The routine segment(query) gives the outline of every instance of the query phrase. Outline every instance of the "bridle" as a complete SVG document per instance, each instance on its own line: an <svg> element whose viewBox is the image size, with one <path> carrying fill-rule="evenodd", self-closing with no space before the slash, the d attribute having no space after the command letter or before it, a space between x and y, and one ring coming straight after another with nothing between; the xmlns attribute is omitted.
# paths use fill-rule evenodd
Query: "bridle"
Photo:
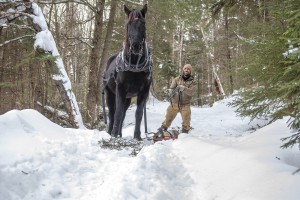
<svg viewBox="0 0 300 200"><path fill-rule="evenodd" d="M143 38L143 40L138 43L140 44L138 44L140 48L140 49L138 53L134 52L132 48L133 44L132 40L131 39L131 38L128 39L129 43L129 48L128 53L129 57L132 53L134 55L139 55L143 54L143 47L145 42L145 38Z"/></svg>
<svg viewBox="0 0 300 200"><path fill-rule="evenodd" d="M127 38L123 44L123 47L121 51L118 55L116 59L116 70L117 72L121 71L142 72L151 72L152 70L152 57L150 51L149 45L148 44L145 40L145 35L143 35L143 37L138 43L139 50L138 51L134 51L133 46L134 43L132 37L130 37L129 26L129 24L127 24L127 28L126 32ZM136 56L137 58L136 63L132 63L132 56ZM132 20L137 20L140 18L135 18Z"/></svg>
<svg viewBox="0 0 300 200"><path fill-rule="evenodd" d="M139 65L140 60L143 55L143 50L145 49L143 49L145 41L144 37L143 40L138 43L140 44L138 44L140 48L139 51L139 52L132 51L134 50L132 48L133 44L132 46L132 41L129 37L128 41L129 39L129 45L130 43L127 55L128 57L128 62L129 60L128 64L131 65L131 55L135 55L137 56L138 54L138 59L136 65L135 69L136 68L137 70L140 66ZM126 56L125 58L123 54L123 58L126 62L126 58L125 60Z"/></svg>

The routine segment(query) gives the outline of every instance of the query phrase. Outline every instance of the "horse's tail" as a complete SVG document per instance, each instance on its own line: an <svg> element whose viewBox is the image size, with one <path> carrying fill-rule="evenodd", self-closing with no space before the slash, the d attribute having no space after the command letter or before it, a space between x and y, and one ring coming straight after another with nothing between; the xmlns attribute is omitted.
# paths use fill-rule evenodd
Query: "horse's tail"
<svg viewBox="0 0 300 200"><path fill-rule="evenodd" d="M105 124L107 124L107 119L105 105L105 89L107 86L109 81L113 76L114 78L114 74L116 66L111 66L111 64L114 60L117 57L118 53L116 53L109 58L107 62L106 69L103 74L102 81L101 96L102 94L102 105L103 109L104 119Z"/></svg>
<svg viewBox="0 0 300 200"><path fill-rule="evenodd" d="M105 105L105 104L104 89L103 87L102 92L102 103L103 111L104 119L104 123L107 124L107 119Z"/></svg>

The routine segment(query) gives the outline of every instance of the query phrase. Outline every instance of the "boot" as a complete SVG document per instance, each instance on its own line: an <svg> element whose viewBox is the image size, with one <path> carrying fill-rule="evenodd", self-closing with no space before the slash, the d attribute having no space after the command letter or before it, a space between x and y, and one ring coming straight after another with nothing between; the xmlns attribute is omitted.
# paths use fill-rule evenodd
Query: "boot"
<svg viewBox="0 0 300 200"><path fill-rule="evenodd" d="M158 131L161 132L165 131L169 128L165 128L164 126L160 126L162 127L158 128Z"/></svg>
<svg viewBox="0 0 300 200"><path fill-rule="evenodd" d="M189 130L184 129L183 128L181 132L184 133L188 134Z"/></svg>

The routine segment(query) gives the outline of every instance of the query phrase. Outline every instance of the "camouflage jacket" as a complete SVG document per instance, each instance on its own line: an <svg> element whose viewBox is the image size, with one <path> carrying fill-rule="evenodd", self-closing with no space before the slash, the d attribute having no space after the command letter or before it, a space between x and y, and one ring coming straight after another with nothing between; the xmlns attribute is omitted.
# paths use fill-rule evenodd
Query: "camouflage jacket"
<svg viewBox="0 0 300 200"><path fill-rule="evenodd" d="M184 105L189 105L191 101L192 97L196 92L196 83L193 76L191 76L186 80L185 81L182 77L182 75L178 76L179 77L174 78L171 84L170 89L174 90L177 86L182 85L184 86L184 90L182 92L182 98L181 96L182 101L181 104ZM178 104L179 102L179 92L176 92L172 98L172 100L171 98L172 103Z"/></svg>

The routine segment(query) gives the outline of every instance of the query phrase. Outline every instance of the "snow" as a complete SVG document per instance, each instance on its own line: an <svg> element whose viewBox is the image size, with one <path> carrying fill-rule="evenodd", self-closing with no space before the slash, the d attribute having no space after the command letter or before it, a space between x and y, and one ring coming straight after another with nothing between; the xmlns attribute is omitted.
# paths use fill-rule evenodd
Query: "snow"
<svg viewBox="0 0 300 200"><path fill-rule="evenodd" d="M75 121L80 128L85 128L83 124L82 117L80 113L78 104L75 96L72 90L71 82L65 69L65 67L62 58L61 58L54 39L51 32L48 29L48 27L44 16L41 9L36 3L32 3L33 15L31 15L32 18L34 23L38 25L41 29L41 31L40 32L36 34L35 39L34 48L40 48L46 51L46 52L50 52L53 56L57 57L55 63L58 70L60 72L52 77L55 80L62 81L64 87L70 100L74 116L75 116Z"/></svg>
<svg viewBox="0 0 300 200"><path fill-rule="evenodd" d="M43 31L46 30L48 30L48 27L43 13L41 9L36 3L32 3L33 14L35 15L32 15L33 21L34 23L39 25Z"/></svg>
<svg viewBox="0 0 300 200"><path fill-rule="evenodd" d="M166 141L145 145L136 157L130 156L129 150L110 150L101 148L97 143L102 139L111 138L105 131L63 128L49 120L35 110L12 110L0 116L0 199L11 200L25 199L24 200L48 199L89 200L99 199L108 200L132 200L136 199L153 200L179 200L183 199L192 200L280 200L284 199L293 200L299 199L300 193L300 173L294 173L300 166L300 152L297 146L287 149L280 149L281 142L280 138L286 137L292 134L291 130L287 128L286 119L279 120L269 125L264 126L268 121L256 119L250 123L248 118L241 119L235 115L234 108L226 106L233 98L229 98L215 103L212 107L192 107L192 129L189 134L180 134L178 140ZM168 103L150 99L147 106L148 131L155 131L160 125L163 120ZM123 129L123 136L128 139L132 138L134 127L134 114L136 107L132 105L127 113ZM173 127L180 126L181 119L179 114L173 122ZM144 125L141 129L144 137Z"/></svg>

